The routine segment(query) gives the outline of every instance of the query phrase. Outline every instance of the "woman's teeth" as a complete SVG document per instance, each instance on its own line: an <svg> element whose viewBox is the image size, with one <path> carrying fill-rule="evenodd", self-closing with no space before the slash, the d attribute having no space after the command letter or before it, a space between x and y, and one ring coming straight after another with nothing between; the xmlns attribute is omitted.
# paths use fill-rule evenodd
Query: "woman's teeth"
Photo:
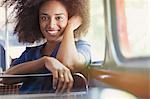
<svg viewBox="0 0 150 99"><path fill-rule="evenodd" d="M58 31L56 30L47 30L47 34L48 33L52 35L56 35Z"/></svg>

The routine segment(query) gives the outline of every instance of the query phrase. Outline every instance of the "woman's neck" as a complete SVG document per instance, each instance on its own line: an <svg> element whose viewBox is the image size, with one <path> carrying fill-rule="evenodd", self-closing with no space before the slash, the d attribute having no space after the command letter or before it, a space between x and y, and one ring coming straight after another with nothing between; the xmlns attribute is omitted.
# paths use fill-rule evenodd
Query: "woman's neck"
<svg viewBox="0 0 150 99"><path fill-rule="evenodd" d="M46 42L46 44L43 49L42 52L44 56L48 56L51 55L52 51L57 47L55 46L59 43L57 42Z"/></svg>

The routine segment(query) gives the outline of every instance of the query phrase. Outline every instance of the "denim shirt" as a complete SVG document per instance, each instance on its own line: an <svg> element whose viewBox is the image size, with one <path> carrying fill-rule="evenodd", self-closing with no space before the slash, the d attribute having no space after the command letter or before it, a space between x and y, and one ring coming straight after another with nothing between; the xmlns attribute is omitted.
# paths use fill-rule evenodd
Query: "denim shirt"
<svg viewBox="0 0 150 99"><path fill-rule="evenodd" d="M30 77L26 78L23 82L23 84L19 90L19 91L21 94L34 93L41 93L50 92L54 92L52 85L52 78L48 76L44 76L46 77ZM11 66L14 66L18 64L30 61L36 60L42 57L41 49L42 51L42 48L46 45L44 44L39 46L33 47L27 47L25 51L23 52L21 56L12 62ZM76 42L76 47L78 52L79 52L85 57L86 63L87 64L89 64L91 60L91 57L90 46L86 41L80 40ZM50 56L51 57L57 58L56 57L60 44L59 42L56 46L56 47L52 52ZM42 74L40 73L50 73L50 70L49 72L46 68L38 72L38 73Z"/></svg>

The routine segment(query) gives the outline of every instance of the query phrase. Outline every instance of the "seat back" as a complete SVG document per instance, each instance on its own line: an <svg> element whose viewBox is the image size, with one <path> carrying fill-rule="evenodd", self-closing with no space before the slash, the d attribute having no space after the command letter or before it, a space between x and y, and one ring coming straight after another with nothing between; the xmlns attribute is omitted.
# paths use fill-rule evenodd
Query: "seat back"
<svg viewBox="0 0 150 99"><path fill-rule="evenodd" d="M5 70L6 67L4 66L6 66L5 61L5 50L1 44L0 45L0 72Z"/></svg>
<svg viewBox="0 0 150 99"><path fill-rule="evenodd" d="M72 89L71 92L82 92L87 93L88 91L88 82L84 76L80 73L74 73L73 76L74 80L74 84ZM0 95L13 94L19 94L19 88L21 87L22 83L14 84L10 85L6 85L1 82L0 83ZM51 81L50 82L49 84L52 84L52 74L33 74L29 75L2 75L1 74L0 79L7 77L11 77L9 78L15 77L13 78L24 77L28 77L26 78L32 77L36 77L34 76L39 77L49 77ZM54 93L52 91L48 91L50 92ZM38 93L37 91L36 93ZM40 93L42 93L41 91Z"/></svg>
<svg viewBox="0 0 150 99"><path fill-rule="evenodd" d="M13 94L18 94L19 93L19 89L21 85L20 83L18 84L8 85L0 84L0 95L4 95Z"/></svg>

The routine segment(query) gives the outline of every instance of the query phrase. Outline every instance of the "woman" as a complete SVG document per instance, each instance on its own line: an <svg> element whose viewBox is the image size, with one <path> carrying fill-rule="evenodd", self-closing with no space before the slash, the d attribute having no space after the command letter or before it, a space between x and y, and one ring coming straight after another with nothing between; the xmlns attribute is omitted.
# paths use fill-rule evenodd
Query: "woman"
<svg viewBox="0 0 150 99"><path fill-rule="evenodd" d="M88 8L88 4L87 0L6 0L5 3L9 3L10 5L15 4L15 9L17 13L16 18L16 22L17 24L15 28L15 32L19 38L19 42L28 43L32 43L40 41L41 39L45 39L48 41L40 46L32 47L27 47L20 57L11 64L11 68L7 70L5 74L22 74L43 73L47 73L51 72L53 76L53 86L51 86L49 77L36 77L25 79L13 79L11 80L7 79L3 79L3 83L8 84L23 82L23 84L20 89L20 93L51 92L53 88L56 93L61 93L65 91L70 92L73 85L73 81L72 72L78 72L83 70L86 66L86 65L90 63L90 45L86 42L79 39L86 34L89 23Z"/></svg>

